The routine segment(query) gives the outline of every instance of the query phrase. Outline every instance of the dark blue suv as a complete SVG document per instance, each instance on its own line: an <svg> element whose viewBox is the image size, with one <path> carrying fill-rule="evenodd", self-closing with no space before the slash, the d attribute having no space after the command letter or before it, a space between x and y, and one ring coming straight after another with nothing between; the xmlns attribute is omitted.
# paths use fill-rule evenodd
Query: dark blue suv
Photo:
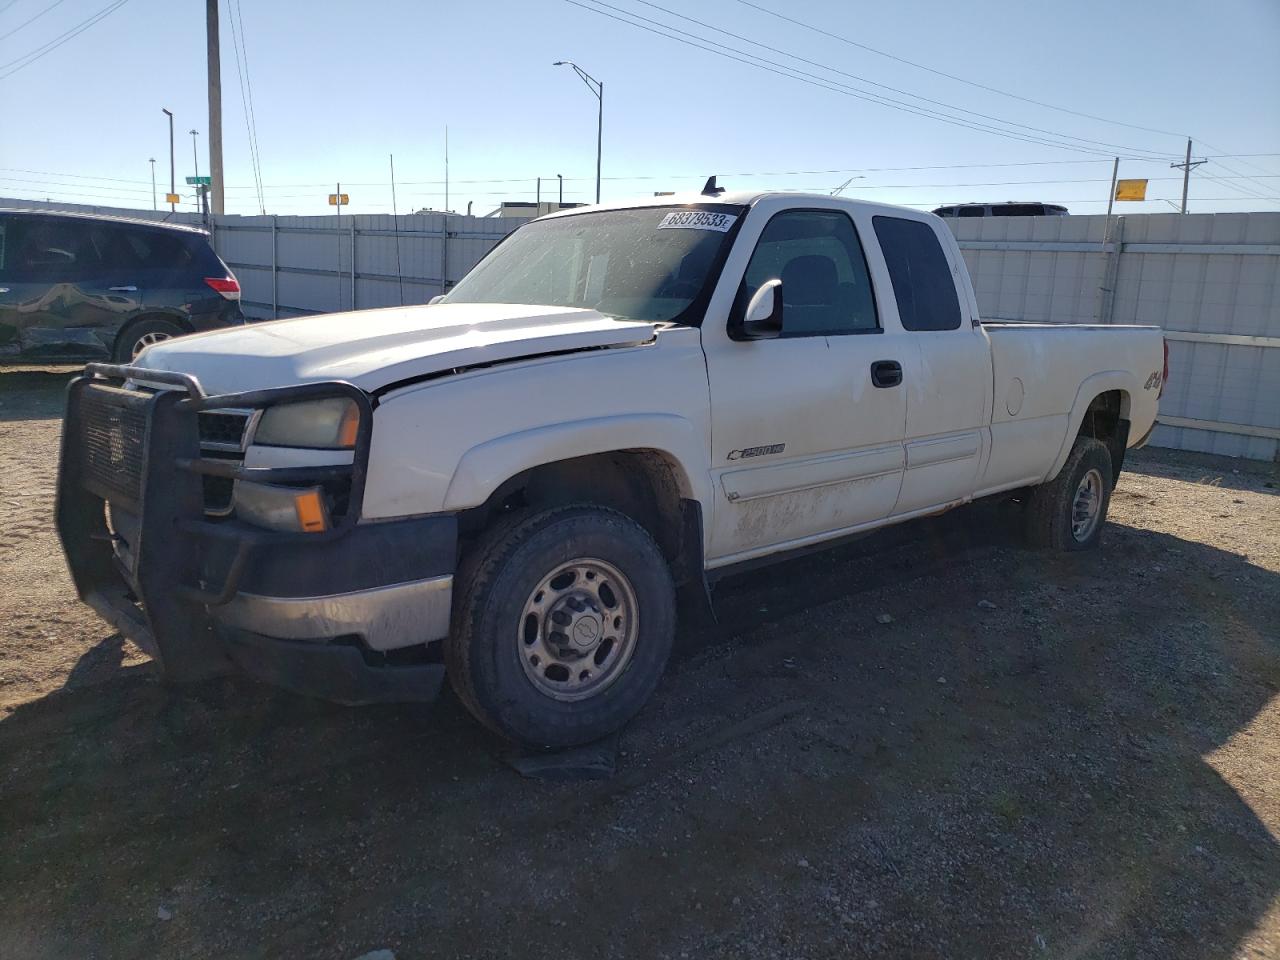
<svg viewBox="0 0 1280 960"><path fill-rule="evenodd" d="M192 227L88 214L0 209L0 362L131 361L146 345L185 334L243 324L239 283L212 248L205 232Z"/></svg>

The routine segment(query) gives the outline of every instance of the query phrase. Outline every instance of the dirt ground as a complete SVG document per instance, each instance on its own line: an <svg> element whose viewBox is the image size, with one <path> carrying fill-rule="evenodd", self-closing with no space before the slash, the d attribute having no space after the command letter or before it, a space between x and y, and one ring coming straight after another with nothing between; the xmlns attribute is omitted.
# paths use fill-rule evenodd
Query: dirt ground
<svg viewBox="0 0 1280 960"><path fill-rule="evenodd" d="M1280 485L1274 466L1149 451L1134 455L1115 495L1100 551L1084 556L1041 555L1017 547L1013 506L971 508L723 583L717 590L718 625L686 619L668 675L653 702L624 734L618 774L605 782L553 783L523 779L505 761L505 747L477 727L449 695L430 707L339 708L229 677L176 693L159 683L148 660L75 602L51 525L63 372L0 372L0 957L353 957L384 948L398 957L898 957L1148 958L1280 957Z"/></svg>

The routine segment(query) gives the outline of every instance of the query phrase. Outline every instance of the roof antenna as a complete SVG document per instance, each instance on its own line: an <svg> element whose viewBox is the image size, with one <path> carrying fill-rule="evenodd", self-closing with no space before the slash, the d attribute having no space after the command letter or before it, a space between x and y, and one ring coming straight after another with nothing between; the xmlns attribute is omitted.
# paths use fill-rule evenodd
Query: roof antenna
<svg viewBox="0 0 1280 960"><path fill-rule="evenodd" d="M701 192L702 195L717 196L725 192L725 188L716 186L716 176L712 175L707 180Z"/></svg>

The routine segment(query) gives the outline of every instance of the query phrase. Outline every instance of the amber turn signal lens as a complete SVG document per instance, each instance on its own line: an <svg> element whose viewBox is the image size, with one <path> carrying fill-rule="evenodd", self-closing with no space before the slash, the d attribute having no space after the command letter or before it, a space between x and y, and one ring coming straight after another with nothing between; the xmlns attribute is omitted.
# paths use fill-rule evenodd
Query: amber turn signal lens
<svg viewBox="0 0 1280 960"><path fill-rule="evenodd" d="M342 448L355 448L360 416L359 409L355 403L349 403L343 414L339 427L337 447Z"/></svg>
<svg viewBox="0 0 1280 960"><path fill-rule="evenodd" d="M319 492L315 490L309 490L296 495L294 502L299 524L304 532L323 532L327 526L325 509Z"/></svg>

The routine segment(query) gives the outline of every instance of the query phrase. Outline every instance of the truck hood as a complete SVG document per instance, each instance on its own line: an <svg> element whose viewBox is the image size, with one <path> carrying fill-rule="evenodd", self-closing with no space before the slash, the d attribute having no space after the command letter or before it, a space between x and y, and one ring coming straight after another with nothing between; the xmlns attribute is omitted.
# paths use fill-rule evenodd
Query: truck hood
<svg viewBox="0 0 1280 960"><path fill-rule="evenodd" d="M653 323L611 319L591 309L478 303L422 305L319 315L249 325L185 337L156 344L140 355L134 366L194 375L208 394L228 393L338 379L372 392L393 383L461 367L519 359L543 354L642 343L654 338Z"/></svg>

